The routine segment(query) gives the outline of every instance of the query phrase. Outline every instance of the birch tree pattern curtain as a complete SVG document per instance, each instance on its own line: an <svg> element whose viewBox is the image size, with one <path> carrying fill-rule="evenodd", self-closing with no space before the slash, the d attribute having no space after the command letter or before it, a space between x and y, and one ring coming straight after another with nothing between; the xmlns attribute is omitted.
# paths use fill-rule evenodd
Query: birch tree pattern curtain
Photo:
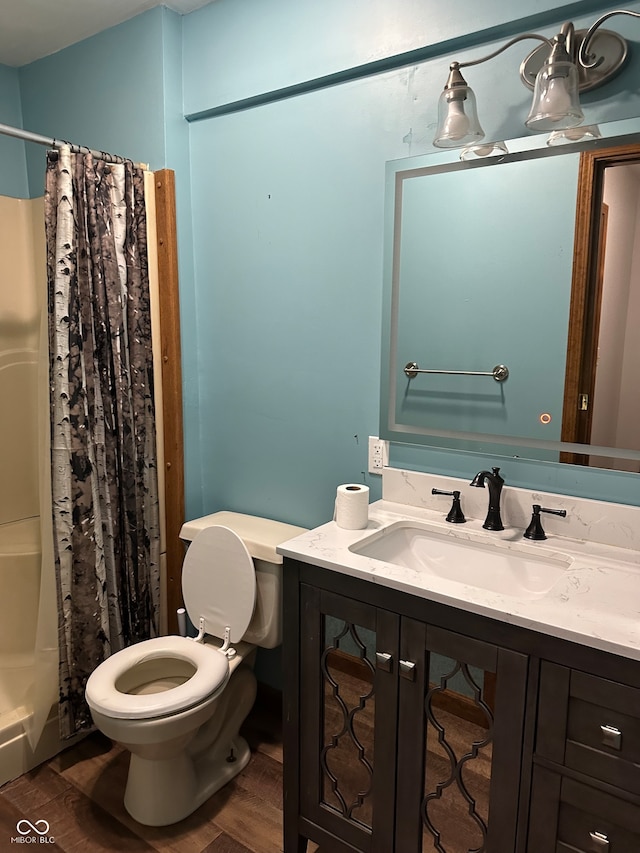
<svg viewBox="0 0 640 853"><path fill-rule="evenodd" d="M143 172L130 162L112 164L64 149L48 152L45 195L49 316L53 523L57 586L60 666L60 731L64 738L93 725L84 696L87 677L111 653L158 634L159 594L159 521L146 224Z"/></svg>

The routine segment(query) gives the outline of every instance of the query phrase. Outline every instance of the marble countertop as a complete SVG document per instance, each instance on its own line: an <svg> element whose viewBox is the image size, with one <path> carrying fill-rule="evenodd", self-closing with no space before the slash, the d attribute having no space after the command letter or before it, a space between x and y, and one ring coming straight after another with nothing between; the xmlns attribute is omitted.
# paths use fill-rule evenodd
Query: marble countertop
<svg viewBox="0 0 640 853"><path fill-rule="evenodd" d="M280 554L308 563L498 620L640 661L640 551L607 544L550 534L546 524L548 539L539 543L523 539L522 528L508 528L499 532L483 530L481 520L471 518L463 525L447 524L441 511L380 500L370 505L368 527L363 530L344 530L332 521L283 543L276 548ZM368 557L349 550L352 546L393 523L406 519L426 522L446 535L489 542L502 549L537 555L563 555L570 558L570 565L549 591L535 599L503 594Z"/></svg>

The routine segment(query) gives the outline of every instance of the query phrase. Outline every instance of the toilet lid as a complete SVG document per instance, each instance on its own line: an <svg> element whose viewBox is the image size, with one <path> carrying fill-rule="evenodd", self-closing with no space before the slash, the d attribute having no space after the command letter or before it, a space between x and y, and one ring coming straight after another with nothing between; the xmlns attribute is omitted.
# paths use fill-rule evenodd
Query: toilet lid
<svg viewBox="0 0 640 853"><path fill-rule="evenodd" d="M182 578L182 588L185 607L194 626L198 629L200 617L205 619L205 633L222 638L227 626L231 629L231 642L239 642L246 632L254 612L256 593L256 582L253 561L244 543L236 533L229 528L215 525L204 529L197 534L187 551L183 565Z"/></svg>
<svg viewBox="0 0 640 853"><path fill-rule="evenodd" d="M198 643L185 637L167 636L143 641L113 654L97 667L88 679L86 687L86 699L90 709L112 718L127 719L154 719L189 709L220 691L226 684L229 678L229 662L227 656L215 648ZM194 674L180 685L155 693L137 694L124 692L118 688L118 680L136 666L157 660L161 676L163 658L183 660L192 665L195 670Z"/></svg>

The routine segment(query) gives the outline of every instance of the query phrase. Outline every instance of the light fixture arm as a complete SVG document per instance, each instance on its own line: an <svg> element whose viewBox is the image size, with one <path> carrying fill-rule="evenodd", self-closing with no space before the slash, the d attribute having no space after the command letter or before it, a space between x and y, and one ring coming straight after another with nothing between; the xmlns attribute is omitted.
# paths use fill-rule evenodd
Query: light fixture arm
<svg viewBox="0 0 640 853"><path fill-rule="evenodd" d="M467 83L465 79L461 74L460 69L477 65L488 61L499 55L513 45L521 41L528 39L534 39L542 42L553 50L554 42L541 35L533 33L525 33L510 40L493 52L480 58L463 62L454 61L450 63L449 69L450 73L444 90L449 92L449 99L462 98L467 97L464 95L459 95L454 92L457 87L466 87Z"/></svg>
<svg viewBox="0 0 640 853"><path fill-rule="evenodd" d="M553 46L553 42L547 38L541 35L533 33L526 33L512 39L493 52L478 59L460 63L452 63L450 67L452 70L454 65L458 68L468 67L480 64L490 60L499 55L513 45L521 41L529 39L533 39L546 43L551 49Z"/></svg>
<svg viewBox="0 0 640 853"><path fill-rule="evenodd" d="M575 27L572 21L568 21L563 24L560 31L560 35L564 36L564 44L566 51L571 59L574 63L576 59L576 48Z"/></svg>
<svg viewBox="0 0 640 853"><path fill-rule="evenodd" d="M589 69L597 67L601 62L601 58L597 58L594 54L589 54L588 49L594 34L599 27L608 19L616 15L628 15L634 17L640 18L640 13L635 12L628 10L614 10L603 15L592 24L587 31L583 39L579 50L578 57L579 62L584 68Z"/></svg>

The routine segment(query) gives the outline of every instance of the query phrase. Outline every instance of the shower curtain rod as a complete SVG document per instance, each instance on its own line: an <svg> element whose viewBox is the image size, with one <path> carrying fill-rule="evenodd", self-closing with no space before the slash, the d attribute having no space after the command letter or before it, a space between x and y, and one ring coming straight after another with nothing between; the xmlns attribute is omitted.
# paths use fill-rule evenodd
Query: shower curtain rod
<svg viewBox="0 0 640 853"><path fill-rule="evenodd" d="M61 140L50 138L21 129L9 126L10 125L0 124L0 134L6 135L26 141L32 142L54 148L59 148L64 145L68 145L73 153L89 153L95 158L104 160L111 163L121 163L125 162L125 158L118 155L113 155Z"/></svg>

